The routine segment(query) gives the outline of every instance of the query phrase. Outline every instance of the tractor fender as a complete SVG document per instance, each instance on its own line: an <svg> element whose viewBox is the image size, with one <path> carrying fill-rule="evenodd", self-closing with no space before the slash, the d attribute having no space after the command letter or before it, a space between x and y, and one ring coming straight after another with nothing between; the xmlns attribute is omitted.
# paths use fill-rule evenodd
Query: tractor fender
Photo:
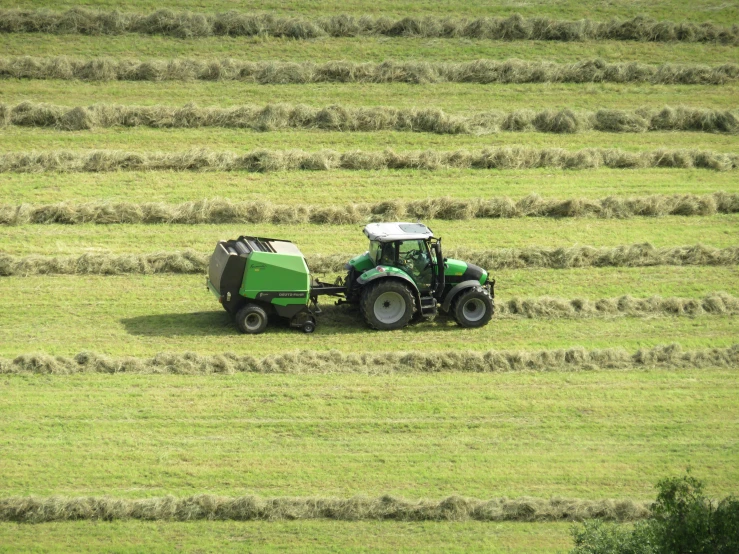
<svg viewBox="0 0 739 554"><path fill-rule="evenodd" d="M477 280L468 280L457 284L447 294L443 302L441 307L444 312L448 312L451 306L454 297L466 289L476 287L480 287L480 282Z"/></svg>
<svg viewBox="0 0 739 554"><path fill-rule="evenodd" d="M370 270L366 271L357 278L358 283L363 286L375 280L382 278L389 278L389 277L401 279L409 283L414 291L418 292L417 284L404 272L393 267L380 266L382 270L381 272L379 268L374 268Z"/></svg>
<svg viewBox="0 0 739 554"><path fill-rule="evenodd" d="M416 300L419 310L421 305L420 293L416 284L412 279L403 272L399 271L395 268L389 267L391 271L381 272L374 269L368 271L362 274L356 281L362 286L366 285L371 282L376 280L390 278L400 280L406 282L411 290Z"/></svg>

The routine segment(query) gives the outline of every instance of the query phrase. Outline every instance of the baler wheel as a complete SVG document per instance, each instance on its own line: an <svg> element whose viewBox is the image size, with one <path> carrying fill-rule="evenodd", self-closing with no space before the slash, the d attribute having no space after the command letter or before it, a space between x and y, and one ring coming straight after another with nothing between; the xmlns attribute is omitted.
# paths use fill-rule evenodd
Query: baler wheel
<svg viewBox="0 0 739 554"><path fill-rule="evenodd" d="M264 332L268 323L268 317L266 312L263 308L256 304L248 304L237 312L235 318L237 325L242 332L248 334L258 334Z"/></svg>

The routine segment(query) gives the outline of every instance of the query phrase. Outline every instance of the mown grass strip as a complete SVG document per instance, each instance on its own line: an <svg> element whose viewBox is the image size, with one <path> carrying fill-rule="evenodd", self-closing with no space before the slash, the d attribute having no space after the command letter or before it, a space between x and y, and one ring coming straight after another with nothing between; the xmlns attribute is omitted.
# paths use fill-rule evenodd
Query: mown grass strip
<svg viewBox="0 0 739 554"><path fill-rule="evenodd" d="M374 520L421 521L575 521L598 519L613 521L633 521L650 517L649 503L631 500L592 500L557 498L546 499L527 497L515 499L502 498L483 500L453 496L438 501L428 500L409 500L387 495L376 498L360 496L350 498L296 497L261 498L254 496L231 497L204 494L181 498L171 496L143 499L134 499L107 497L0 497L0 521L24 523L43 523L59 521L88 520L111 521L125 519L173 521L214 520L233 520L237 521L327 519L346 521Z"/></svg>
<svg viewBox="0 0 739 554"><path fill-rule="evenodd" d="M699 85L720 85L739 80L739 64L731 63L714 66L698 64L673 64L651 65L636 62L626 63L609 63L601 59L593 59L567 64L540 61L504 60L480 60L456 63L412 61L385 61L380 63L343 61L315 62L249 61L230 59L199 59L177 58L166 60L147 60L98 58L76 59L65 57L0 57L0 78L102 81L211 81L234 80L267 85L319 83L405 83L420 84L454 82L480 84L503 83L641 83Z"/></svg>
<svg viewBox="0 0 739 554"><path fill-rule="evenodd" d="M545 268L560 269L590 267L646 267L663 265L682 266L731 266L739 264L739 247L717 248L701 245L656 248L647 243L607 248L597 248L590 246L579 246L552 249L533 247L476 251L461 249L451 250L448 255L458 257L487 269ZM78 256L14 256L0 252L0 276L47 274L92 274L109 275L170 273L191 274L206 273L210 255L189 250L144 254L124 254L88 253ZM343 272L345 263L352 256L347 254L319 255L307 256L307 264L315 273L332 273Z"/></svg>
<svg viewBox="0 0 739 554"><path fill-rule="evenodd" d="M0 204L0 225L49 224L227 224L241 223L302 224L351 224L374 221L400 220L405 218L455 220L536 217L564 218L577 217L595 217L603 219L622 219L636 217L683 216L704 216L739 213L739 194L733 193L717 192L709 195L654 195L639 197L608 197L600 199L576 198L561 200L532 194L515 201L508 197L484 199L456 200L448 197L405 202L396 200L369 204L349 204L342 206L283 205L266 202L236 202L218 198L173 204L158 202L139 203L100 201L85 203L62 202L42 205L18 204Z"/></svg>
<svg viewBox="0 0 739 554"><path fill-rule="evenodd" d="M706 294L703 298L663 297L656 295L645 298L638 298L628 295L611 298L590 299L586 298L561 298L548 296L536 297L514 297L502 300L497 299L495 303L495 320L514 318L543 319L578 318L610 318L623 316L632 317L688 316L692 317L710 315L739 315L739 298L723 292ZM356 326L359 320L356 311L339 306L329 306L322 307L321 322L348 328Z"/></svg>
<svg viewBox="0 0 739 554"><path fill-rule="evenodd" d="M290 373L312 373L465 372L568 371L703 368L739 368L739 346L693 350L683 350L678 343L629 352L622 348L614 348L587 350L581 347L553 350L488 351L484 352L457 349L438 352L411 352L347 353L336 351L297 351L258 358L252 355L239 355L232 353L201 355L192 352L174 353L160 353L150 358L123 357L115 358L92 352L80 352L74 358L37 353L22 354L12 360L0 358L0 374L44 374L67 375L82 373L185 374Z"/></svg>
<svg viewBox="0 0 739 554"><path fill-rule="evenodd" d="M643 108L632 110L601 109L596 111L544 110L487 111L465 116L449 114L438 108L357 107L336 105L315 108L302 104L269 104L265 106L245 105L228 108L211 107L203 108L193 104L177 107L163 105L137 106L103 103L72 108L53 104L26 102L12 106L0 102L0 124L74 131L114 127L147 127L159 129L217 127L243 129L263 132L290 129L316 129L345 132L399 131L444 134L488 134L502 131L555 133L562 134L589 131L611 132L688 131L735 134L739 133L739 110L718 110L685 107Z"/></svg>
<svg viewBox="0 0 739 554"><path fill-rule="evenodd" d="M435 170L454 168L488 170L550 168L577 170L604 167L617 169L673 168L686 169L695 168L719 171L731 171L739 169L739 154L687 149L632 152L619 149L591 148L572 151L559 148L530 148L522 146L511 146L474 151L464 150L449 151L433 150L396 152L392 150L376 151L357 150L342 152L326 149L313 152L298 149L284 150L256 150L242 154L202 149L179 152L132 152L117 150L72 151L66 150L15 152L0 154L0 173L148 171L235 171L258 172L285 171L323 171L346 170L358 171L394 169Z"/></svg>
<svg viewBox="0 0 739 554"><path fill-rule="evenodd" d="M500 40L541 40L554 41L621 40L664 42L718 42L724 44L737 44L739 40L739 27L724 27L711 23L698 24L685 22L660 21L640 16L625 20L613 19L605 23L583 19L575 21L541 17L525 18L518 14L503 18L484 17L475 19L425 16L394 19L384 16L342 14L329 17L310 19L299 16L281 16L269 13L246 13L234 11L219 13L203 13L162 9L148 14L75 8L65 11L0 9L0 32L10 33L25 32L62 34L107 35L134 33L171 36L181 38L216 36L268 36L298 39L310 39L322 37L349 37L373 35L396 37L460 38Z"/></svg>

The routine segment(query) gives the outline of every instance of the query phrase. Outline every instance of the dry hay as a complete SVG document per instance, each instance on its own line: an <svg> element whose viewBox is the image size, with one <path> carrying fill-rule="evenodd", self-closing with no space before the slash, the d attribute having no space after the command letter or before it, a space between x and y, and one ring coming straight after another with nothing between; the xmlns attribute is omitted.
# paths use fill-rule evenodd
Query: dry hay
<svg viewBox="0 0 739 554"><path fill-rule="evenodd" d="M461 259L490 270L528 268L541 268L560 269L594 267L645 267L665 265L676 266L730 266L739 264L739 247L716 248L699 244L695 245L657 248L648 243L599 248L587 246L562 247L553 249L537 247L483 250L456 249L446 252L448 256ZM206 272L209 260L209 254L186 250L181 251L140 254L87 253L77 256L43 256L39 255L15 256L0 252L0 276L48 274L98 274L102 275L166 273L201 274ZM306 256L307 263L313 273L343 273L348 254L314 255Z"/></svg>
<svg viewBox="0 0 739 554"><path fill-rule="evenodd" d="M419 372L470 372L567 371L705 368L739 368L739 346L684 351L677 343L641 349L631 353L622 348L587 350L581 347L565 349L530 351L490 351L484 352L463 350L400 352L380 352L355 354L336 351L296 351L259 358L254 356L229 353L213 355L202 355L190 352L178 353L160 353L151 358L112 358L103 354L83 352L72 358L39 353L23 354L12 360L0 358L0 374L50 374L63 375L84 373L187 374L199 375L206 374L266 373L301 374Z"/></svg>
<svg viewBox="0 0 739 554"><path fill-rule="evenodd" d="M648 243L597 248L590 246L580 246L553 248L530 247L479 251L459 249L448 252L449 256L465 260L490 270L538 267L542 268L561 269L593 267L632 267L704 265L709 266L730 266L739 264L739 247L716 248L699 244L688 246L665 247L657 248Z"/></svg>
<svg viewBox="0 0 739 554"><path fill-rule="evenodd" d="M186 250L181 252L164 252L149 254L122 254L88 253L78 256L66 256L48 257L35 255L15 257L0 252L0 276L46 274L93 274L106 275L129 274L175 273L188 274L206 272L209 255Z"/></svg>
<svg viewBox="0 0 739 554"><path fill-rule="evenodd" d="M615 298L605 298L593 300L583 298L567 299L550 297L528 298L513 298L509 300L497 301L495 307L496 316L509 317L544 318L576 318L622 316L626 315L647 317L656 316L695 316L707 314L726 315L739 315L739 298L722 292L718 292L699 298L666 297L654 296L646 298L637 298L627 295Z"/></svg>
<svg viewBox="0 0 739 554"><path fill-rule="evenodd" d="M0 78L88 80L93 81L123 80L144 81L236 80L261 84L347 83L392 83L399 82L415 84L449 82L487 84L494 83L582 83L593 82L718 85L739 80L739 64L729 63L715 66L667 63L659 66L636 62L609 63L599 58L564 64L543 61L505 60L501 61L485 59L467 62L388 61L378 63L366 62L332 61L320 63L308 62L261 61L255 62L231 59L190 59L186 58L141 60L101 58L37 57L18 57L0 57ZM602 115L602 127L608 127L609 115ZM541 125L549 125L545 117ZM572 124L560 121L565 127Z"/></svg>
<svg viewBox="0 0 739 554"><path fill-rule="evenodd" d="M353 224L375 221L395 221L406 218L419 219L465 220L474 218L565 217L628 218L640 216L704 216L739 213L739 194L718 192L707 195L653 195L641 197L608 197L601 199L576 198L563 200L547 198L532 194L515 201L509 197L457 200L447 197L406 202L398 201L369 204L349 204L342 206L280 205L267 202L233 202L227 199L216 198L173 204L158 202L141 203L100 201L79 204L68 202L39 205L22 204L18 205L0 204L0 225L47 224L161 224L224 224L228 223L321 224Z"/></svg>
<svg viewBox="0 0 739 554"><path fill-rule="evenodd" d="M0 521L32 524L37 523L82 520L112 521L130 519L152 521L181 521L210 520L261 521L324 519L347 521L376 520L409 521L580 521L591 519L625 522L647 518L650 514L650 502L627 500L591 500L560 498L547 499L528 497L510 499L505 497L485 500L453 496L440 500L412 500L386 495L375 498L360 496L347 498L305 497L285 497L263 498L254 496L228 497L206 494L181 498L171 496L140 499L105 497L0 497Z"/></svg>
<svg viewBox="0 0 739 554"><path fill-rule="evenodd" d="M607 132L690 131L739 134L739 111L669 106L659 109L577 111L567 109L542 111L518 110L511 112L491 111L465 115L451 115L438 108L349 107L337 105L315 108L300 104L243 105L227 108L211 107L203 108L191 103L180 108L161 105L143 106L102 103L71 108L52 104L26 102L11 106L0 103L0 124L30 127L43 127L73 131L112 127L190 128L211 127L237 128L263 132L288 129L316 129L345 132L364 132L388 130L445 134L485 134L503 131L530 131L550 133L573 133L592 130Z"/></svg>
<svg viewBox="0 0 739 554"><path fill-rule="evenodd" d="M725 27L710 23L699 23L662 21L640 16L624 20L614 19L604 22L588 20L561 20L543 17L525 18L517 13L505 18L487 17L475 19L425 16L394 19L384 16L361 15L357 16L345 14L312 19L296 16L280 16L269 13L245 13L232 10L224 13L203 13L162 9L148 14L75 8L62 12L45 10L13 9L0 10L0 32L73 33L88 35L110 35L128 33L171 36L181 38L213 36L268 36L298 39L311 39L319 37L349 37L375 35L399 37L452 38L507 40L581 41L588 40L625 40L659 42L714 42L724 44L739 44L739 26Z"/></svg>
<svg viewBox="0 0 739 554"><path fill-rule="evenodd" d="M275 171L390 170L414 169L418 170L465 169L491 170L553 168L569 170L592 169L603 167L619 169L670 168L698 168L719 171L732 171L739 168L739 154L684 149L631 152L616 149L594 148L571 151L558 148L535 148L511 146L471 152L467 150L447 151L432 150L397 152L392 150L339 152L332 150L307 151L301 150L257 150L241 154L203 149L178 152L131 152L116 150L70 151L60 150L0 153L0 172L31 173L51 171L60 172L157 171L234 171L267 172Z"/></svg>

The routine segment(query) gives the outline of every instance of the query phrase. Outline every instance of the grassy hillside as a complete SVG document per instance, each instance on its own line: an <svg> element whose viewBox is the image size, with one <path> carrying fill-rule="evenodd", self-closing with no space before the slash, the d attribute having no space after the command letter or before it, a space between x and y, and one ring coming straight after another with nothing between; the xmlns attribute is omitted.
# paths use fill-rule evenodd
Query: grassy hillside
<svg viewBox="0 0 739 554"><path fill-rule="evenodd" d="M134 498L171 494L181 496L205 491L216 494L260 494L266 496L337 496L393 494L413 498L442 497L460 490L473 497L524 496L645 499L651 497L652 483L666 472L679 472L689 463L697 474L710 474L713 491L730 490L738 477L733 461L732 437L736 435L737 383L735 371L732 370L621 372L401 375L339 375L133 376L1 377L9 391L2 409L4 446L2 494L112 495Z"/></svg>
<svg viewBox="0 0 739 554"><path fill-rule="evenodd" d="M208 357L230 352L259 359L307 350L338 357L411 351L447 356L507 350L524 360L540 349L619 349L631 356L640 349L676 343L671 352L730 347L737 342L739 216L731 196L719 210L715 193L739 194L737 171L728 167L623 168L646 151L699 150L737 157L739 92L735 43L640 40L502 40L379 35L293 39L266 35L181 38L160 34L89 35L0 31L0 159L87 155L94 150L152 153L286 151L480 151L486 148L621 149L618 166L583 169L426 169L242 171L177 171L163 170L63 171L31 162L0 178L0 308L0 504L35 496L106 496L129 499L206 494L271 497L393 496L414 499L519 497L648 500L658 479L691 469L717 498L737 492L737 368L735 354L709 364L705 353L694 355L695 365L557 366L554 353L538 353L539 365L510 372L406 371L381 362L376 371L335 372L331 361L302 374L45 374L44 365L85 351L117 359L192 352ZM206 287L202 265L218 240L251 234L292 239L327 281L337 278L344 258L367 249L362 223L441 197L447 208L424 221L444 240L445 254L495 263L497 314L486 327L464 331L446 317L388 333L372 332L352 310L327 306L312 336L278 324L259 336L243 336ZM570 523L435 521L162 521L74 521L34 524L0 521L0 552L31 551L437 551L540 552L567 551ZM271 1L239 3L238 9L313 21L334 15L444 18L533 17L603 22L637 17L731 28L739 18L736 5L705 0L498 2L339 2L316 0L296 6ZM278 105L327 109L321 122L234 126L181 125L104 123L101 107L63 114L73 108L115 104L120 112L142 105L166 113L193 104L199 108ZM252 205L260 217L185 223L92 223L68 215L91 209L137 210L145 203L163 202L171 213L179 204L219 198ZM466 82L437 82L439 66L479 60L532 62L561 80L549 65L600 59L575 82L481 83L482 69ZM571 254L579 247L615 248L644 243L671 250L672 259L656 260L654 250L636 249L604 267L548 268L502 261L500 249L563 250L562 259L593 265ZM149 0L56 2L20 0L13 7L58 11L78 7L147 14L162 7L211 14L233 9L233 3L216 0L160 3ZM268 62L334 62L395 62L379 82L310 82L292 85L304 69L283 65L280 74ZM385 124L377 132L327 121L331 111L355 114L381 106L417 114L440 108L423 126ZM225 60L263 63L262 73L208 80L158 80L163 76L188 77L183 60ZM479 217L472 204L525 202L533 194L573 206L539 216ZM667 195L685 195L691 207L657 216L597 212L592 206L605 202L668 202ZM156 274L140 257L192 250L190 266ZM70 73L68 60L51 62L43 76L11 77L46 56L104 60ZM692 127L651 124L665 107L700 110ZM120 274L89 274L84 264L96 259L129 267ZM95 80L133 60L145 62L126 80ZM529 110L527 131L512 131L501 122L516 110ZM622 110L609 128L596 125L598 110ZM33 223L28 213L61 213L52 223ZM275 222L263 213L303 214L318 213ZM531 123L540 111L557 126ZM711 265L716 249L725 249L721 264ZM158 60L176 60L170 74Z"/></svg>

